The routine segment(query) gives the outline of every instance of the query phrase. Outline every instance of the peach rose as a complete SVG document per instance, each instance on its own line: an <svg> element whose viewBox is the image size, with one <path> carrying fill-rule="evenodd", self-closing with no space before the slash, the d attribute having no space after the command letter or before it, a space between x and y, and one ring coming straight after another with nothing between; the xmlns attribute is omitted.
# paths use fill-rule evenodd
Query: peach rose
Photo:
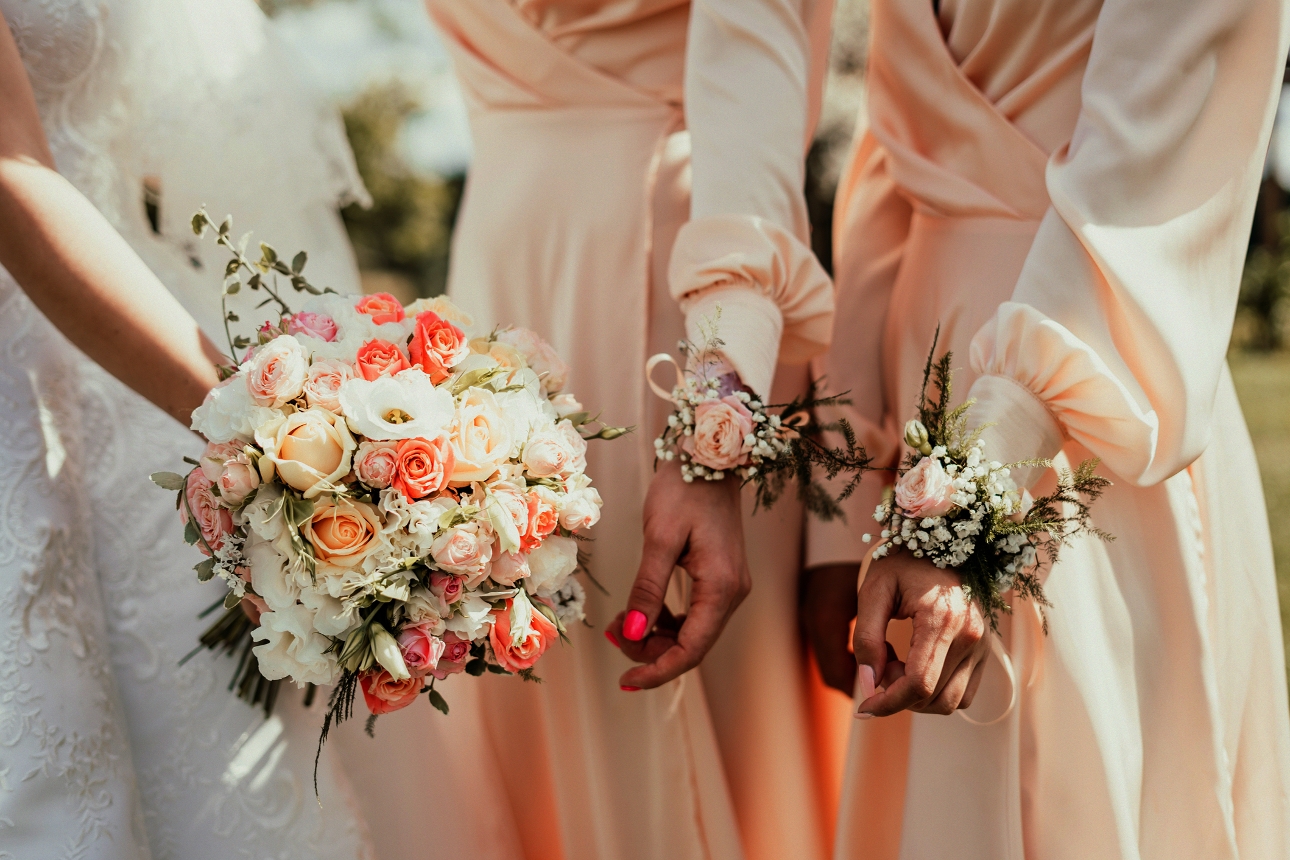
<svg viewBox="0 0 1290 860"><path fill-rule="evenodd" d="M451 375L450 370L470 353L464 332L432 311L425 311L417 315L409 348L413 363L421 367L437 386Z"/></svg>
<svg viewBox="0 0 1290 860"><path fill-rule="evenodd" d="M388 441L378 442L365 441L360 443L354 457L353 466L355 474L361 482L374 489L384 489L392 485L397 474L398 466L397 443Z"/></svg>
<svg viewBox="0 0 1290 860"><path fill-rule="evenodd" d="M334 359L317 360L310 366L304 388L304 396L309 407L319 407L338 414L342 411L339 399L339 392L344 383L355 378L354 369L346 362Z"/></svg>
<svg viewBox="0 0 1290 860"><path fill-rule="evenodd" d="M244 446L240 441L232 441L217 443L208 443L199 459L200 467L208 480L216 484L224 470L224 463L240 454Z"/></svg>
<svg viewBox="0 0 1290 860"><path fill-rule="evenodd" d="M447 676L464 671L466 664L470 661L471 642L452 632L448 632L443 636L444 649L436 665L431 672L437 680L444 680Z"/></svg>
<svg viewBox="0 0 1290 860"><path fill-rule="evenodd" d="M452 447L446 436L432 440L417 438L401 440L397 446L397 470L391 484L410 500L420 499L438 493L446 487L455 465Z"/></svg>
<svg viewBox="0 0 1290 860"><path fill-rule="evenodd" d="M411 625L404 628L397 637L398 644L406 666L412 677L422 677L434 669L437 665L445 649L445 644L443 640L432 635L426 625Z"/></svg>
<svg viewBox="0 0 1290 860"><path fill-rule="evenodd" d="M497 473L499 464L508 459L513 445L511 424L501 410L492 392L485 389L470 388L457 405L453 428L454 470L451 476L452 483L459 485L486 481Z"/></svg>
<svg viewBox="0 0 1290 860"><path fill-rule="evenodd" d="M277 418L256 431L256 442L264 452L259 465L265 481L271 479L275 470L285 484L303 493L305 498L312 498L324 490L334 487L350 471L352 454L356 446L344 420L327 410L316 407Z"/></svg>
<svg viewBox="0 0 1290 860"><path fill-rule="evenodd" d="M185 495L187 504L181 507L181 520L186 526L190 520L190 513L202 539L196 544L201 552L208 556L222 547L225 539L234 529L231 513L225 508L220 506L212 490L212 483L206 476L201 468L195 468L188 476Z"/></svg>
<svg viewBox="0 0 1290 860"><path fill-rule="evenodd" d="M283 335L257 348L247 364L246 381L249 392L258 405L277 408L297 397L302 393L308 373L308 357L302 345L291 335Z"/></svg>
<svg viewBox="0 0 1290 860"><path fill-rule="evenodd" d="M473 318L458 307L446 296L441 295L431 298L419 298L405 308L407 315L414 317L425 311L432 311L442 318L466 327L472 326L474 322Z"/></svg>
<svg viewBox="0 0 1290 860"><path fill-rule="evenodd" d="M351 568L360 564L381 543L378 539L383 524L379 511L367 502L358 502L342 497L334 501L326 500L318 503L311 518L305 522L301 530L303 537L313 545L317 561L338 567Z"/></svg>
<svg viewBox="0 0 1290 860"><path fill-rule="evenodd" d="M431 555L438 566L444 570L470 577L478 576L488 568L493 556L494 535L476 520L444 530L437 535L431 547Z"/></svg>
<svg viewBox="0 0 1290 860"><path fill-rule="evenodd" d="M735 395L728 395L720 399L706 401L695 407L695 423L693 435L683 437L682 447L694 462L716 471L722 471L736 467L742 464L751 447L745 444L745 439L754 429L752 414Z"/></svg>
<svg viewBox="0 0 1290 860"><path fill-rule="evenodd" d="M415 676L400 681L393 678L388 671L381 669L364 673L360 677L360 683L366 705L372 714L379 715L394 712L410 705L417 698L423 685L421 678Z"/></svg>
<svg viewBox="0 0 1290 860"><path fill-rule="evenodd" d="M378 325L403 321L405 314L402 304L393 296L387 293L378 293L362 297L355 305L355 310L372 318L373 323Z"/></svg>
<svg viewBox="0 0 1290 860"><path fill-rule="evenodd" d="M906 516L918 518L940 516L949 512L954 506L950 499L955 492L952 480L938 460L932 457L925 457L896 481L894 493L896 504Z"/></svg>
<svg viewBox="0 0 1290 860"><path fill-rule="evenodd" d="M334 319L326 314L304 311L291 315L287 321L287 333L293 335L305 335L314 337L327 342L333 342L338 334L338 328Z"/></svg>
<svg viewBox="0 0 1290 860"><path fill-rule="evenodd" d="M494 610L495 620L490 632L490 639L498 664L509 672L517 672L531 668L559 634L557 627L544 615L531 605L516 605L529 603L527 597L522 596L507 600L501 608Z"/></svg>
<svg viewBox="0 0 1290 860"><path fill-rule="evenodd" d="M524 447L522 461L529 474L537 478L553 477L564 473L568 470L575 455L568 444L565 435L554 430L536 433L532 435Z"/></svg>
<svg viewBox="0 0 1290 860"><path fill-rule="evenodd" d="M237 508L260 485L260 475L244 451L244 445L239 442L209 443L200 460L202 472L218 490L218 497L221 504L229 508Z"/></svg>
<svg viewBox="0 0 1290 860"><path fill-rule="evenodd" d="M384 340L374 339L365 343L358 349L355 364L359 377L371 381L383 376L393 376L410 367L409 362L397 345Z"/></svg>
<svg viewBox="0 0 1290 860"><path fill-rule="evenodd" d="M539 490L534 490L527 495L528 523L521 537L521 550L527 552L540 545L542 540L554 532L560 521L554 502Z"/></svg>
<svg viewBox="0 0 1290 860"><path fill-rule="evenodd" d="M460 600L464 592L464 581L462 577L439 571L432 571L430 575L430 589L432 593L441 599L446 606L450 606Z"/></svg>
<svg viewBox="0 0 1290 860"><path fill-rule="evenodd" d="M501 585L510 586L522 579L528 578L531 574L527 555L523 553L510 553L504 552L497 555L490 570L490 578Z"/></svg>

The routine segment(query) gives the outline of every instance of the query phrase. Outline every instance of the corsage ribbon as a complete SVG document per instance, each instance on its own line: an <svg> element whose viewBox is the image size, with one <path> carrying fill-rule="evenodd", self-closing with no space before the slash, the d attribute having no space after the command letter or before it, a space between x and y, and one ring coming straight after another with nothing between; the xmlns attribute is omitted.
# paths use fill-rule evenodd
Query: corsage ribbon
<svg viewBox="0 0 1290 860"><path fill-rule="evenodd" d="M646 363L645 368L647 379L651 389L657 396L668 402L674 402L673 391L664 389L656 383L653 377L654 369L662 363L670 363L675 370L677 381L677 388L685 385L685 377L682 368L672 355L668 353L659 353L649 358Z"/></svg>

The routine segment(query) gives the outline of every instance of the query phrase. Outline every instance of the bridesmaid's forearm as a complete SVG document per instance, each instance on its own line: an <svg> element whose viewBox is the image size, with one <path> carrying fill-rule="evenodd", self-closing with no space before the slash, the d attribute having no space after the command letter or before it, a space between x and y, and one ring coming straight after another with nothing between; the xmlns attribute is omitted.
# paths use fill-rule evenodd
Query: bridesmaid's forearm
<svg viewBox="0 0 1290 860"><path fill-rule="evenodd" d="M35 304L68 339L117 378L184 424L218 379L214 364L221 360L220 353L185 310L104 217L73 185L38 159L26 156L0 156L0 255L0 261Z"/></svg>

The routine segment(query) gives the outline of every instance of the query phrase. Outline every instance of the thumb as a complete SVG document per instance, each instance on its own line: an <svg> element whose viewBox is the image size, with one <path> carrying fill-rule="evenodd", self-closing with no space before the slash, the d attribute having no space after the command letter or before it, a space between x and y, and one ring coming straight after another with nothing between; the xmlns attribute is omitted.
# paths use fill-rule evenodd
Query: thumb
<svg viewBox="0 0 1290 860"><path fill-rule="evenodd" d="M896 577L882 575L880 569L871 573L865 580L859 591L856 622L853 637L853 647L858 667L856 694L859 702L871 696L878 681L884 677L888 656L886 630L894 611L897 593Z"/></svg>

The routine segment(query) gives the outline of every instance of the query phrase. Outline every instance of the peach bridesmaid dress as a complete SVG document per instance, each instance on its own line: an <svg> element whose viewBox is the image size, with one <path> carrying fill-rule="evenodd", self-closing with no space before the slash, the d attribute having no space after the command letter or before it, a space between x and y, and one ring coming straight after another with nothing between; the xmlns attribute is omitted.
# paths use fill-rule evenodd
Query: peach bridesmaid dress
<svg viewBox="0 0 1290 860"><path fill-rule="evenodd" d="M789 363L775 379L780 394L803 384L806 361L826 348L832 320L832 284L807 248L808 227L802 195L805 148L816 120L832 3L818 0L429 0L428 7L452 53L469 108L475 150L453 248L449 293L480 325L519 324L541 333L571 364L568 389L609 421L638 429L618 442L592 442L589 469L605 501L604 518L593 531L589 565L604 594L588 583L588 626L570 631L573 644L551 649L540 664L541 685L510 678L453 679L448 719L423 707L382 719L376 744L346 744L357 783L407 785L407 791L377 790L365 811L381 855L414 856L443 836L460 856L565 860L818 860L827 856L838 785L817 763L841 756L848 718L845 698L830 701L835 733L820 733L796 620L796 583L802 549L802 511L789 501L747 520L754 589L701 669L655 691L621 692L616 678L631 665L602 635L603 627L624 607L640 556L642 504L652 469L652 443L669 409L646 388L642 369L649 354L671 350L690 327L720 304L728 357L754 389L768 394L779 356ZM390 761L391 732L418 734L433 753ZM418 791L417 770L435 769L462 786L448 798Z"/></svg>
<svg viewBox="0 0 1290 860"><path fill-rule="evenodd" d="M985 439L993 459L1099 457L1114 486L1096 506L1095 518L1116 540L1077 542L1047 576L1049 634L1042 635L1031 607L1021 606L1003 630L1020 697L995 661L967 718L914 715L855 723L835 853L836 858L1079 858L1284 858L1290 856L1290 729L1275 579L1257 465L1224 360L1254 204L1286 56L1289 12L1279 0L942 0L938 19L929 0L873 0L869 127L858 142L838 199L838 335L823 368L836 385L854 389L854 412L873 451L895 460L901 424L912 412L935 327L956 358L959 397L975 397L974 423L997 422ZM882 482L872 481L855 501L850 527L811 526L809 563L858 562L867 548L859 539ZM1051 485L1052 473L1022 478Z"/></svg>

